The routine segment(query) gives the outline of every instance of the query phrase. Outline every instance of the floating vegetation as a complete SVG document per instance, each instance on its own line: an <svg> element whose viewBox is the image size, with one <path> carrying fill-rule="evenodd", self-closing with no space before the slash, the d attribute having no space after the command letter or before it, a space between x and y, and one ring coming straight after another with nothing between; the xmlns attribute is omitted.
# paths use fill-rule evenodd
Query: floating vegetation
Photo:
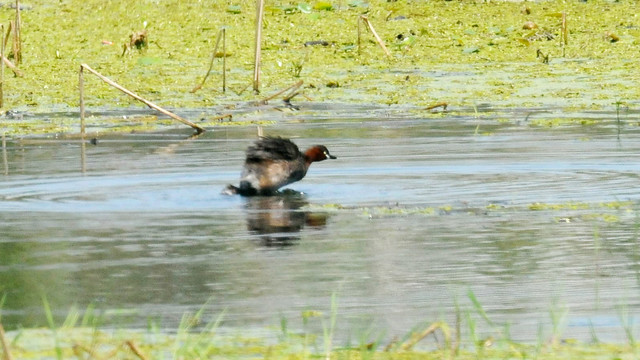
<svg viewBox="0 0 640 360"><path fill-rule="evenodd" d="M261 35L260 78L253 79L262 91L271 93L299 79L304 81L306 95L315 102L360 102L409 105L421 108L446 100L450 108L468 107L481 101L503 107L550 106L602 109L620 98L637 99L635 72L625 70L634 64L638 31L635 5L631 2L534 2L523 5L517 2L424 2L414 3L375 0L337 3L321 1L295 4L274 4L264 12L265 25ZM52 4L34 4L20 12L20 54L10 54L5 62L22 57L19 71L25 76L4 79L5 108L49 113L53 107L77 108L77 68L82 61L145 98L169 108L198 108L259 100L253 92L236 90L251 86L256 43L254 31L240 31L255 28L256 15L254 2L223 3L210 0L196 3L170 2L73 1ZM226 59L226 86L214 84L192 94L193 83L211 61L216 34L222 28L228 29ZM115 100L107 88L95 87L86 93L87 106L117 108L132 106L130 101ZM360 40L377 46L361 46L358 54L358 24L378 35ZM489 80L503 80L506 69L510 72L508 84L498 89L486 85ZM417 68L410 81L396 82L397 72ZM14 20L17 11L6 6L0 9L0 16ZM551 93L545 84L566 83L565 89ZM533 45L540 50L548 67L540 68ZM136 50L121 58L122 50L113 44L124 44ZM512 87L528 80L540 82L540 86ZM88 10L92 11L91 27L83 23ZM385 44L395 44L385 50L382 57L380 48ZM301 62L300 53L302 49L308 53ZM305 43L328 45L305 47ZM226 87L235 91L221 92Z"/></svg>
<svg viewBox="0 0 640 360"><path fill-rule="evenodd" d="M556 222L591 221L620 222L622 214L634 212L634 203L630 201L613 201L601 203L573 202L557 203L532 203L528 205L513 205L490 203L483 207L456 206L450 204L437 206L406 206L399 204L362 207L352 207L339 204L307 205L306 210L314 212L334 212L347 211L361 214L372 219L379 218L396 217L431 216L463 215L480 216L497 215L516 212L529 211L546 211L551 212L552 217ZM553 214L559 211L560 215ZM568 216L567 211L572 211Z"/></svg>
<svg viewBox="0 0 640 360"><path fill-rule="evenodd" d="M567 118L560 117L554 118L534 119L530 120L530 125L540 127L550 127L550 128L568 125L581 125L585 126L597 124L597 120L592 119L576 118Z"/></svg>

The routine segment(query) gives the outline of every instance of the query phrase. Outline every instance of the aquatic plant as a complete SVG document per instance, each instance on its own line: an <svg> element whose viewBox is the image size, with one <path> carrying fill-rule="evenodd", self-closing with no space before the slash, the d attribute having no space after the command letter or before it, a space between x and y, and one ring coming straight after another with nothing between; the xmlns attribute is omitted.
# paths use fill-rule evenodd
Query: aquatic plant
<svg viewBox="0 0 640 360"><path fill-rule="evenodd" d="M584 344L573 341L559 341L568 309L551 305L553 346L547 346L549 340L542 336L542 326L537 344L517 343L510 339L508 326L501 327L491 319L474 293L470 289L467 295L471 305L470 309L457 308L460 313L465 313L470 341L460 346L459 339L454 339L450 325L442 321L420 323L399 339L392 340L385 346L381 346L384 340L381 331L372 343L368 341L371 330L362 333L358 344L337 347L334 343L335 332L339 325L337 319L338 310L337 295L333 294L331 298L330 312L327 319L322 311L310 310L303 312L303 333L299 335L292 333L286 320L281 316L280 331L281 335L277 341L254 337L242 332L235 334L217 331L224 317L224 311L208 322L205 321L206 305L193 314L184 314L176 331L161 331L155 323L150 323L148 329L113 330L108 327L102 328L102 316L96 316L94 306L88 306L82 317L77 307L71 308L61 326L56 326L50 305L44 296L43 301L49 329L23 329L3 334L0 327L0 343L6 359L28 358L37 359L52 358L128 358L147 359L171 357L175 359L264 357L274 359L342 358L359 359L406 359L410 358L431 359L453 358L462 359L534 358L551 360L569 358L605 358L613 353L623 359L639 350L633 334L633 323L625 307L619 307L622 324L629 337L629 343L624 345L598 343ZM478 316L490 327L492 335L480 338L474 314ZM443 343L436 340L435 347L425 344L418 348L419 342L438 331L443 335ZM308 324L318 318L322 324L322 335L318 336L310 331ZM455 331L456 337L460 336L459 323L456 319ZM317 338L325 345L321 348L315 348Z"/></svg>
<svg viewBox="0 0 640 360"><path fill-rule="evenodd" d="M521 3L427 2L412 4L375 0L367 2L332 4L331 10L311 4L275 4L262 15L267 25L262 31L260 91L282 88L299 76L304 80L309 97L318 102L365 102L411 105L421 108L446 100L452 109L471 106L481 100L497 106L572 106L580 108L601 108L619 98L637 98L633 75L633 40L638 34L633 24L634 6L628 2L530 3L523 12ZM81 63L89 64L100 72L109 74L115 81L162 106L175 108L223 106L256 99L255 94L241 90L251 86L256 32L236 30L256 27L254 2L222 3L208 0L193 4L177 2L159 3L87 0L80 6L73 0L53 5L35 4L21 12L20 38L23 60L19 67L24 76L5 79L5 109L49 112L53 109L78 109L76 70ZM217 40L215 34L222 28L227 29L227 47L222 60L230 65L222 74L232 92L210 88L191 93L194 81L212 57L211 50ZM364 13L383 43L396 43L399 35L412 40L410 46L402 39L400 46L388 47L391 61L377 48L362 46L357 56L357 24L369 28L360 17ZM138 106L131 100L111 94L109 90L97 87L86 91L86 107L117 108ZM145 53L133 52L122 58L120 45L129 44L131 31L146 22L153 39ZM281 64L301 64L299 52L307 41L316 41L319 36L330 45L309 48L303 73L297 65L290 71ZM553 92L546 86L537 86L534 82L555 83L576 72L583 75L562 91ZM535 45L525 45L520 40L530 32L545 28L554 38L535 40ZM544 65L533 63L537 49L550 58L565 56L565 60ZM602 27L616 34L617 42L602 41ZM398 72L413 70L410 81L397 82ZM6 18L15 16L15 10L5 6L0 11ZM92 10L91 27L82 26L87 10ZM522 29L522 23L534 22L539 29ZM578 84L603 84L602 88L589 86L576 90ZM489 86L491 80L500 80L507 85ZM33 125L29 132L45 131ZM339 83L341 87L326 87L328 83ZM564 26L561 18L549 14L564 14ZM507 70L509 79L503 79Z"/></svg>

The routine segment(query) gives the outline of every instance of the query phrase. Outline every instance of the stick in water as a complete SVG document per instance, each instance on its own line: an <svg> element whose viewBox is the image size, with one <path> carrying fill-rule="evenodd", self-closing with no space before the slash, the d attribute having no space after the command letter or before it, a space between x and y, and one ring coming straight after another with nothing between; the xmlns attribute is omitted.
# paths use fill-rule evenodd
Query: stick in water
<svg viewBox="0 0 640 360"><path fill-rule="evenodd" d="M282 90L281 90L274 94L264 99L259 102L258 103L262 105L267 104L268 101L273 99L289 90L294 90L298 88L303 84L303 80L300 80L292 85Z"/></svg>
<svg viewBox="0 0 640 360"><path fill-rule="evenodd" d="M80 66L79 75L79 83L80 111L81 129L81 133L82 139L84 139L85 133L85 117L84 94L84 79L83 72L84 66L82 65Z"/></svg>
<svg viewBox="0 0 640 360"><path fill-rule="evenodd" d="M213 67L214 62L218 48L219 45L224 33L224 29L221 29L218 34L216 42L214 48L210 63L208 70L203 79L202 82L191 90L191 93L194 93L198 90L202 88L204 84L211 72ZM227 55L223 54L223 63L224 61L224 57ZM224 84L223 87L224 89Z"/></svg>
<svg viewBox="0 0 640 360"><path fill-rule="evenodd" d="M226 92L226 58L227 54L226 51L226 28L223 27L222 31L223 53L223 61L222 59L223 65L223 69L222 74L223 80L223 93Z"/></svg>
<svg viewBox="0 0 640 360"><path fill-rule="evenodd" d="M379 45L383 50L385 53L387 57L391 57L391 55L384 43L375 30L373 26L366 16L364 15L359 16L362 20L368 27L371 32L374 36Z"/></svg>
<svg viewBox="0 0 640 360"><path fill-rule="evenodd" d="M132 97L137 100L142 102L149 107L162 113L197 130L198 133L201 133L205 131L205 129L196 124L185 119L173 113L168 111L153 103L143 98L118 84L104 76L90 67L86 64L82 64L81 67L85 69L95 75L99 78L104 82Z"/></svg>

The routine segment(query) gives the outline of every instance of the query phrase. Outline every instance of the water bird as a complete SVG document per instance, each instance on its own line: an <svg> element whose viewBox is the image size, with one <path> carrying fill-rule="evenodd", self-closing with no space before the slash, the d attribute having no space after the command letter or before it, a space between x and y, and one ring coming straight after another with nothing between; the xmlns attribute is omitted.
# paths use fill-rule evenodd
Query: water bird
<svg viewBox="0 0 640 360"><path fill-rule="evenodd" d="M303 153L299 149L297 145L290 140L279 137L262 137L247 149L246 158L238 187L229 184L222 193L227 194L237 194L245 196L266 195L273 195L279 188L300 180L306 175L311 163L338 158L330 154L327 148L323 145L312 146Z"/></svg>

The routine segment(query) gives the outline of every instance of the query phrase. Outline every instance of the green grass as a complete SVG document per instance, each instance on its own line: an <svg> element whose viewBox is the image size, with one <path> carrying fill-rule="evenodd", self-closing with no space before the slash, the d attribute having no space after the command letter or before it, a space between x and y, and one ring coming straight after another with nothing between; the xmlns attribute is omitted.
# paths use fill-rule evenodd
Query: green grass
<svg viewBox="0 0 640 360"><path fill-rule="evenodd" d="M193 314L185 314L176 331L162 331L153 323L146 329L115 329L103 326L104 320L91 305L83 312L74 307L70 309L62 325L56 325L49 302L43 296L43 304L49 328L20 329L9 332L3 340L8 349L0 349L15 359L231 359L257 358L278 359L510 359L634 359L640 349L635 340L633 324L625 307L619 308L623 329L628 336L627 343L608 344L597 341L583 343L563 337L564 323L568 309L553 303L550 311L552 331L545 339L542 325L535 343L517 343L510 338L508 324L499 324L492 320L471 289L467 294L469 305L455 305L458 313L455 327L441 321L425 322L409 330L400 338L387 338L380 329L368 329L356 335L357 343L343 345L335 336L340 327L337 294L332 294L329 314L315 310L302 311L302 332L291 331L288 320L281 317L280 334L269 338L254 336L240 330L219 330L225 315L224 311L206 322L206 304ZM466 322L468 332L466 338L461 338L459 322ZM321 334L315 333L310 329L313 322L321 327ZM485 324L481 333L478 327L479 321Z"/></svg>

